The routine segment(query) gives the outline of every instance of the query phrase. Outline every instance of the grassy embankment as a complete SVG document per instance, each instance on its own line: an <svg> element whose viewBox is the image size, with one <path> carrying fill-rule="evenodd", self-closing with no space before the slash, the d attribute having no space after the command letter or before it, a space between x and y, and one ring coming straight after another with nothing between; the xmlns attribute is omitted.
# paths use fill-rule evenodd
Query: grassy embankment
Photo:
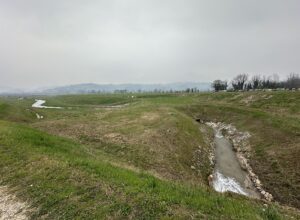
<svg viewBox="0 0 300 220"><path fill-rule="evenodd" d="M250 140L251 146L251 164L257 174L262 181L267 191L271 192L277 201L291 206L300 207L300 115L300 92L249 92L247 93L224 93L200 95L198 99L200 103L198 105L190 106L187 111L191 115L210 121L210 120L221 121L234 124L240 131L249 131L252 136Z"/></svg>
<svg viewBox="0 0 300 220"><path fill-rule="evenodd" d="M115 218L140 218L179 217L186 218L194 216L200 218L263 219L285 218L292 214L275 205L266 209L261 202L251 200L235 195L221 195L212 191L205 186L207 175L210 171L208 156L209 145L193 119L180 110L187 107L198 114L199 109L191 106L203 101L211 95L181 96L166 95L158 96L138 96L133 98L121 95L107 96L87 95L85 96L68 96L47 98L47 105L66 107L62 109L30 109L33 99L18 100L14 99L2 99L0 106L0 131L1 183L18 189L18 194L21 198L29 199L37 211L33 213L33 217L62 218L97 218L108 216ZM129 102L131 104L123 108L103 108L102 105L115 105ZM195 158L195 152L200 147L203 158ZM200 160L202 164L193 171L190 167ZM35 111L44 116L43 120L36 120ZM205 114L206 117L217 116L212 114ZM212 106L217 102L211 102Z"/></svg>

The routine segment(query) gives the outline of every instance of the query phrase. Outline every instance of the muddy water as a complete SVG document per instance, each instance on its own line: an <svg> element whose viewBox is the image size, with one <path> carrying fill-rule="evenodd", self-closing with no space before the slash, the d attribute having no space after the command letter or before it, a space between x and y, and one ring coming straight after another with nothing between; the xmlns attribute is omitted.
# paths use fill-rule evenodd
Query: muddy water
<svg viewBox="0 0 300 220"><path fill-rule="evenodd" d="M216 162L213 177L213 186L216 191L222 192L229 191L256 198L259 198L259 195L255 189L246 172L246 171L242 170L235 153L233 150L232 145L222 134L220 130L215 130L215 158Z"/></svg>

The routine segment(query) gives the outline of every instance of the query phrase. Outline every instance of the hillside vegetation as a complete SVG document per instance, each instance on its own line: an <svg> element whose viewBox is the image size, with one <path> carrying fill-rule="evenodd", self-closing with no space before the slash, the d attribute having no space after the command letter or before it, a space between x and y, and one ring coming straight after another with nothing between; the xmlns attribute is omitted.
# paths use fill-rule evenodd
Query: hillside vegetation
<svg viewBox="0 0 300 220"><path fill-rule="evenodd" d="M208 94L199 96L200 103L189 107L187 112L197 118L201 118L208 121L221 121L235 124L239 130L250 132L252 136L250 140L251 146L251 165L262 181L266 189L271 192L277 201L300 208L300 205L300 141L300 92L265 92L253 93L226 93Z"/></svg>
<svg viewBox="0 0 300 220"><path fill-rule="evenodd" d="M252 151L251 164L267 189L283 204L299 207L299 138L300 130L299 115L300 95L296 92L280 92L262 93L203 93L190 95L186 94L82 95L74 95L51 97L38 97L47 100L46 105L63 107L63 109L35 109L30 107L36 97L21 99L14 97L0 99L0 185L10 186L19 198L30 202L32 209L30 216L34 218L95 219L103 218L124 219L190 218L219 219L282 219L299 217L298 211L292 211L275 204L265 206L263 202L228 193L218 194L208 187L207 177L212 171L209 157L212 132L209 128L196 122L195 118L233 123L240 129L249 131L252 135L251 141ZM37 119L36 114L43 115L44 119Z"/></svg>

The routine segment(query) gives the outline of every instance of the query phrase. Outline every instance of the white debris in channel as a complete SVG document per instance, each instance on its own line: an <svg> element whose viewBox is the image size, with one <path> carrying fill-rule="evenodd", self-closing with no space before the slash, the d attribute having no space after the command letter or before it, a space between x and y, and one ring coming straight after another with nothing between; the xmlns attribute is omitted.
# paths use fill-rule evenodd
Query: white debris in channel
<svg viewBox="0 0 300 220"><path fill-rule="evenodd" d="M217 171L214 175L213 186L216 191L220 192L224 192L228 191L244 195L248 195L243 189L240 185L234 178L226 177L222 174Z"/></svg>
<svg viewBox="0 0 300 220"><path fill-rule="evenodd" d="M215 137L220 138L224 138L224 137L221 131L219 129L216 133Z"/></svg>
<svg viewBox="0 0 300 220"><path fill-rule="evenodd" d="M43 116L38 114L39 113L36 113L37 119L43 119L44 117Z"/></svg>
<svg viewBox="0 0 300 220"><path fill-rule="evenodd" d="M42 105L46 103L46 101L44 100L34 100L36 101L32 106L32 107L37 108L41 108L56 109L61 109L61 107L56 107L46 106Z"/></svg>

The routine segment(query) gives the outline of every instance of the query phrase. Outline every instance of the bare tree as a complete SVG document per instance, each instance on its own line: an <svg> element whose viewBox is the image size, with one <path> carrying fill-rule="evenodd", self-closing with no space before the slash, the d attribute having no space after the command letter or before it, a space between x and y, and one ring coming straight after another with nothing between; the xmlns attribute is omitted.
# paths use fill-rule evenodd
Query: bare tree
<svg viewBox="0 0 300 220"><path fill-rule="evenodd" d="M252 89L259 89L257 88L266 89L275 89L280 88L295 89L299 89L300 87L300 75L295 73L291 73L285 81L280 81L279 77L276 73L270 76L262 75L264 76L258 75L253 76L248 82L248 75L246 74L240 74L235 77L231 83L234 91L242 90L246 90L248 91ZM225 81L220 80L217 80L213 81L212 86L213 87L215 91L226 90L227 90L227 82Z"/></svg>
<svg viewBox="0 0 300 220"><path fill-rule="evenodd" d="M299 88L300 88L300 75L295 73L291 73L288 77L286 82L285 85L286 83L286 88L291 89L296 88L294 89Z"/></svg>
<svg viewBox="0 0 300 220"><path fill-rule="evenodd" d="M250 83L245 83L244 89L248 91L252 89L253 89L253 87L251 83L249 82Z"/></svg>
<svg viewBox="0 0 300 220"><path fill-rule="evenodd" d="M226 90L228 85L227 86L227 81L218 80L214 80L212 84L212 88L213 87L215 91Z"/></svg>
<svg viewBox="0 0 300 220"><path fill-rule="evenodd" d="M274 82L279 82L279 75L275 73L271 76L270 75L270 80Z"/></svg>
<svg viewBox="0 0 300 220"><path fill-rule="evenodd" d="M238 75L233 79L232 84L234 90L243 90L244 88L244 86L248 79L248 75L246 74L240 74Z"/></svg>
<svg viewBox="0 0 300 220"><path fill-rule="evenodd" d="M274 74L268 78L269 82L269 87L267 88L271 89L275 89L279 87L279 78L278 74Z"/></svg>
<svg viewBox="0 0 300 220"><path fill-rule="evenodd" d="M257 89L261 87L261 79L260 75L256 75L252 77L251 81L252 87L253 89Z"/></svg>

